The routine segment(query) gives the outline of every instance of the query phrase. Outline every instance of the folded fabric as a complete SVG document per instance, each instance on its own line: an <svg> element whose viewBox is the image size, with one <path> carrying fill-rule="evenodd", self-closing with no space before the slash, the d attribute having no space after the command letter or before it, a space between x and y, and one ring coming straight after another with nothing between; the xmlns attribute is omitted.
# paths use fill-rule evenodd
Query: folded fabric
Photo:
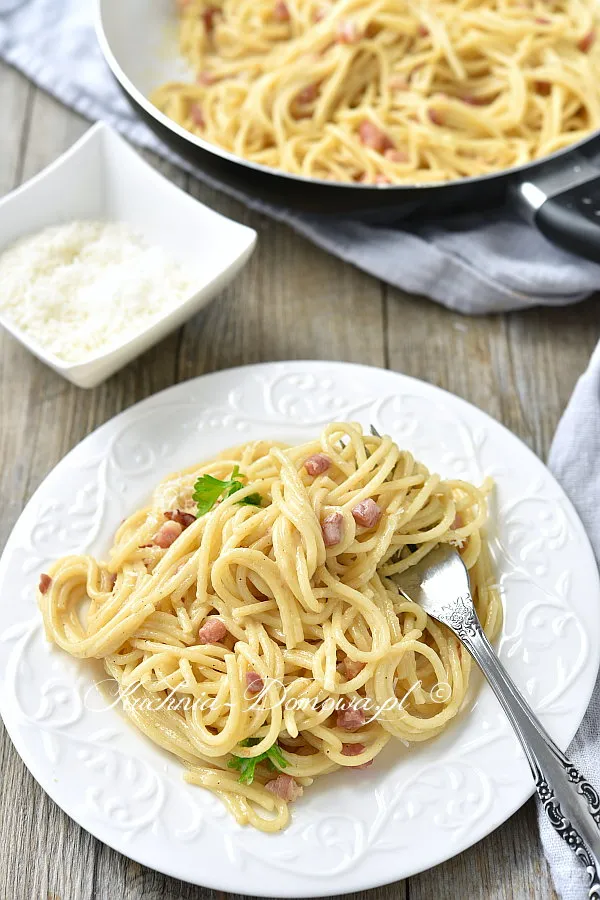
<svg viewBox="0 0 600 900"><path fill-rule="evenodd" d="M136 143L173 160L197 176L267 214L286 223L328 251L377 277L404 290L428 296L453 309L469 314L481 314L545 304L560 305L577 302L600 287L600 266L573 256L555 247L508 209L415 222L374 226L351 220L295 213L288 209L258 202L210 179L170 153L136 117L115 84L98 47L93 28L94 0L0 0L0 56L20 69L44 89L91 120L104 119Z"/></svg>
<svg viewBox="0 0 600 900"><path fill-rule="evenodd" d="M586 372L580 379L558 427L550 452L549 465L576 507L592 543L597 561L600 561L600 343L596 348ZM556 834L542 809L538 806L540 833L557 891L563 900L581 900L587 896L587 882L583 868L577 862L572 852ZM582 724L569 749L569 754L574 763L597 788L600 784L600 676Z"/></svg>

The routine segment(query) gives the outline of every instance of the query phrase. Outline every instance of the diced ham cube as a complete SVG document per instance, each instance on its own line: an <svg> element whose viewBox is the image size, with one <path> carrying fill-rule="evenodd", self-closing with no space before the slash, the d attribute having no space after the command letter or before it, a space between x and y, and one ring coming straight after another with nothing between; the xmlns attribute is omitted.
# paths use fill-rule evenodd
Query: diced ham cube
<svg viewBox="0 0 600 900"><path fill-rule="evenodd" d="M393 148L393 144L385 132L369 120L365 119L360 123L359 130L359 138L364 145L382 154L385 150Z"/></svg>
<svg viewBox="0 0 600 900"><path fill-rule="evenodd" d="M578 46L579 50L583 52L588 52L594 43L596 36L595 29L592 29L579 41Z"/></svg>
<svg viewBox="0 0 600 900"><path fill-rule="evenodd" d="M215 83L216 79L214 75L209 72L203 71L198 74L196 80L198 84L205 86L209 86Z"/></svg>
<svg viewBox="0 0 600 900"><path fill-rule="evenodd" d="M418 27L417 31L419 36L424 37L428 36L430 32L428 28L425 25L421 24Z"/></svg>
<svg viewBox="0 0 600 900"><path fill-rule="evenodd" d="M209 6L202 12L201 16L206 32L210 34L214 30L215 18L221 11L218 7L214 6Z"/></svg>
<svg viewBox="0 0 600 900"><path fill-rule="evenodd" d="M292 802L302 796L303 792L303 788L290 776L286 774L282 774L265 784L266 789L279 798L287 802Z"/></svg>
<svg viewBox="0 0 600 900"><path fill-rule="evenodd" d="M366 749L365 745L361 743L344 743L342 746L342 755L352 757L359 755ZM354 766L353 768L358 770L368 768L374 763L372 759L358 766Z"/></svg>
<svg viewBox="0 0 600 900"><path fill-rule="evenodd" d="M322 521L321 528L325 547L331 547L339 544L342 538L343 530L343 517L341 513L337 512L329 515Z"/></svg>
<svg viewBox="0 0 600 900"><path fill-rule="evenodd" d="M304 465L309 475L314 476L321 474L328 470L331 464L330 458L326 455L321 453L318 453L306 459Z"/></svg>
<svg viewBox="0 0 600 900"><path fill-rule="evenodd" d="M203 114L202 109L199 104L194 102L190 107L190 115L193 122L197 127L201 128L205 128L205 120Z"/></svg>
<svg viewBox="0 0 600 900"><path fill-rule="evenodd" d="M253 671L246 672L246 685L248 693L260 693L264 688L264 684L263 680L259 674Z"/></svg>
<svg viewBox="0 0 600 900"><path fill-rule="evenodd" d="M181 534L183 529L179 522L173 521L166 521L161 527L154 537L154 544L164 549L169 548Z"/></svg>
<svg viewBox="0 0 600 900"><path fill-rule="evenodd" d="M193 514L177 509L178 510L166 511L164 514L167 519L178 523L182 528L184 530L198 520Z"/></svg>
<svg viewBox="0 0 600 900"><path fill-rule="evenodd" d="M290 12L288 7L286 3L282 0L278 0L275 4L273 11L273 17L276 21L281 22L288 22L290 19Z"/></svg>
<svg viewBox="0 0 600 900"><path fill-rule="evenodd" d="M342 755L351 757L359 755L364 752L366 748L364 744L360 743L343 743L342 746Z"/></svg>
<svg viewBox="0 0 600 900"><path fill-rule="evenodd" d="M436 125L440 126L444 124L443 114L438 110L431 108L428 111L428 116L431 122Z"/></svg>
<svg viewBox="0 0 600 900"><path fill-rule="evenodd" d="M350 45L358 42L361 38L361 32L356 22L352 20L343 20L338 23L336 30L336 39L337 43Z"/></svg>
<svg viewBox="0 0 600 900"><path fill-rule="evenodd" d="M384 153L385 158L392 162L397 163L407 163L410 159L409 155L405 151L391 148L393 149L387 149Z"/></svg>
<svg viewBox="0 0 600 900"><path fill-rule="evenodd" d="M50 576L44 573L40 574L39 587L39 592L42 594L46 594L52 584L52 580Z"/></svg>
<svg viewBox="0 0 600 900"><path fill-rule="evenodd" d="M470 94L466 94L461 97L462 102L469 105L476 106L483 106L488 105L489 101L487 98L479 97Z"/></svg>
<svg viewBox="0 0 600 900"><path fill-rule="evenodd" d="M316 99L318 92L318 87L316 83L313 83L308 85L299 92L296 97L297 102L301 104L307 104L312 102Z"/></svg>
<svg viewBox="0 0 600 900"><path fill-rule="evenodd" d="M405 90L409 87L409 82L405 76L399 74L395 74L390 78L389 83L389 87L393 90Z"/></svg>
<svg viewBox="0 0 600 900"><path fill-rule="evenodd" d="M360 755L365 749L365 745L361 743L343 743L342 746L342 754L350 757Z"/></svg>
<svg viewBox="0 0 600 900"><path fill-rule="evenodd" d="M349 707L346 709L337 710L336 721L337 727L350 732L356 731L364 726L366 719L364 711L353 707Z"/></svg>
<svg viewBox="0 0 600 900"><path fill-rule="evenodd" d="M374 184L384 185L388 185L392 183L388 177L381 174L376 174L373 180Z"/></svg>
<svg viewBox="0 0 600 900"><path fill-rule="evenodd" d="M202 645L207 644L211 644L220 642L228 632L226 627L218 618L209 618L199 630L198 635L198 643Z"/></svg>
<svg viewBox="0 0 600 900"><path fill-rule="evenodd" d="M367 498L356 505L352 510L352 516L358 525L368 528L373 528L379 521L382 514L382 510L372 498Z"/></svg>
<svg viewBox="0 0 600 900"><path fill-rule="evenodd" d="M365 664L358 661L351 660L349 657L347 657L336 666L337 670L343 673L347 680L350 680L357 676L364 668Z"/></svg>

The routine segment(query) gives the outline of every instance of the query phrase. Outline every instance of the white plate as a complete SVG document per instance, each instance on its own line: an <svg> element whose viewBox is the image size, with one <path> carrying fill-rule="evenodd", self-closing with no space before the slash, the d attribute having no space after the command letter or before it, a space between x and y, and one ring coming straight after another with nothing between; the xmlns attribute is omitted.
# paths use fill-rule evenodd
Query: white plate
<svg viewBox="0 0 600 900"><path fill-rule="evenodd" d="M90 435L55 468L31 500L10 537L0 565L0 699L4 722L24 762L51 797L74 819L101 840L139 862L187 881L237 893L282 897L318 896L357 891L406 877L455 855L500 825L533 791L528 766L492 693L478 682L462 715L439 739L407 748L394 742L367 772L338 772L319 780L293 808L293 825L273 837L236 825L215 797L183 782L181 766L135 731L102 697L93 681L102 678L100 665L75 661L45 642L34 598L37 577L51 559L68 552L104 553L120 520L145 501L161 477L239 441L266 436L297 442L316 434L331 419L370 422L444 475L479 481L488 473L497 480L496 529L492 537L506 609L500 656L562 748L573 736L587 706L598 668L600 644L590 638L600 629L599 581L591 547L573 508L546 468L519 440L482 412L437 388L391 372L342 363L288 362L239 368L202 377L169 389L131 408Z"/></svg>
<svg viewBox="0 0 600 900"><path fill-rule="evenodd" d="M48 351L15 326L9 317L0 310L0 324L40 359L64 377L81 387L89 388L95 386L160 340L196 313L229 284L249 258L256 243L256 232L219 214L187 194L146 163L123 139L103 123L97 123L64 154L36 176L0 201L0 253L19 238L47 227L82 219L121 222L129 225L146 238L149 244L165 248L172 257L197 275L194 286L186 296L168 308L157 320L130 339L91 356L81 363L68 363Z"/></svg>

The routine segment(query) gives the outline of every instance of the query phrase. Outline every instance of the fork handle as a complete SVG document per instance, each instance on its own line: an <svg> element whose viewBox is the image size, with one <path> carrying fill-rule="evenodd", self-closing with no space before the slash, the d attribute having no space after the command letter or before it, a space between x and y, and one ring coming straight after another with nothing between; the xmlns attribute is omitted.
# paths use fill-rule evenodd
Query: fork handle
<svg viewBox="0 0 600 900"><path fill-rule="evenodd" d="M576 767L551 739L500 662L474 614L456 632L480 666L520 740L534 776L536 790L552 826L573 851L586 869L589 879L589 899L600 900L600 798L597 790L585 780Z"/></svg>

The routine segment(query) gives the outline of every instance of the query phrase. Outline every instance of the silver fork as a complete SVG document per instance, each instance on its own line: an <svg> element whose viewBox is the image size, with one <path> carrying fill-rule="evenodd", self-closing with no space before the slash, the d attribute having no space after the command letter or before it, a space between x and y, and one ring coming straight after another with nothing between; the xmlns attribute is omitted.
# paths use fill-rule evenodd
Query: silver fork
<svg viewBox="0 0 600 900"><path fill-rule="evenodd" d="M458 552L450 546L442 544L427 555L423 561L394 578L404 596L421 605L430 616L450 628L472 655L482 670L519 738L532 771L537 792L552 826L573 851L586 869L589 879L589 898L600 900L600 798L597 790L583 777L575 766L551 739L500 662L482 629L473 605L468 573Z"/></svg>

